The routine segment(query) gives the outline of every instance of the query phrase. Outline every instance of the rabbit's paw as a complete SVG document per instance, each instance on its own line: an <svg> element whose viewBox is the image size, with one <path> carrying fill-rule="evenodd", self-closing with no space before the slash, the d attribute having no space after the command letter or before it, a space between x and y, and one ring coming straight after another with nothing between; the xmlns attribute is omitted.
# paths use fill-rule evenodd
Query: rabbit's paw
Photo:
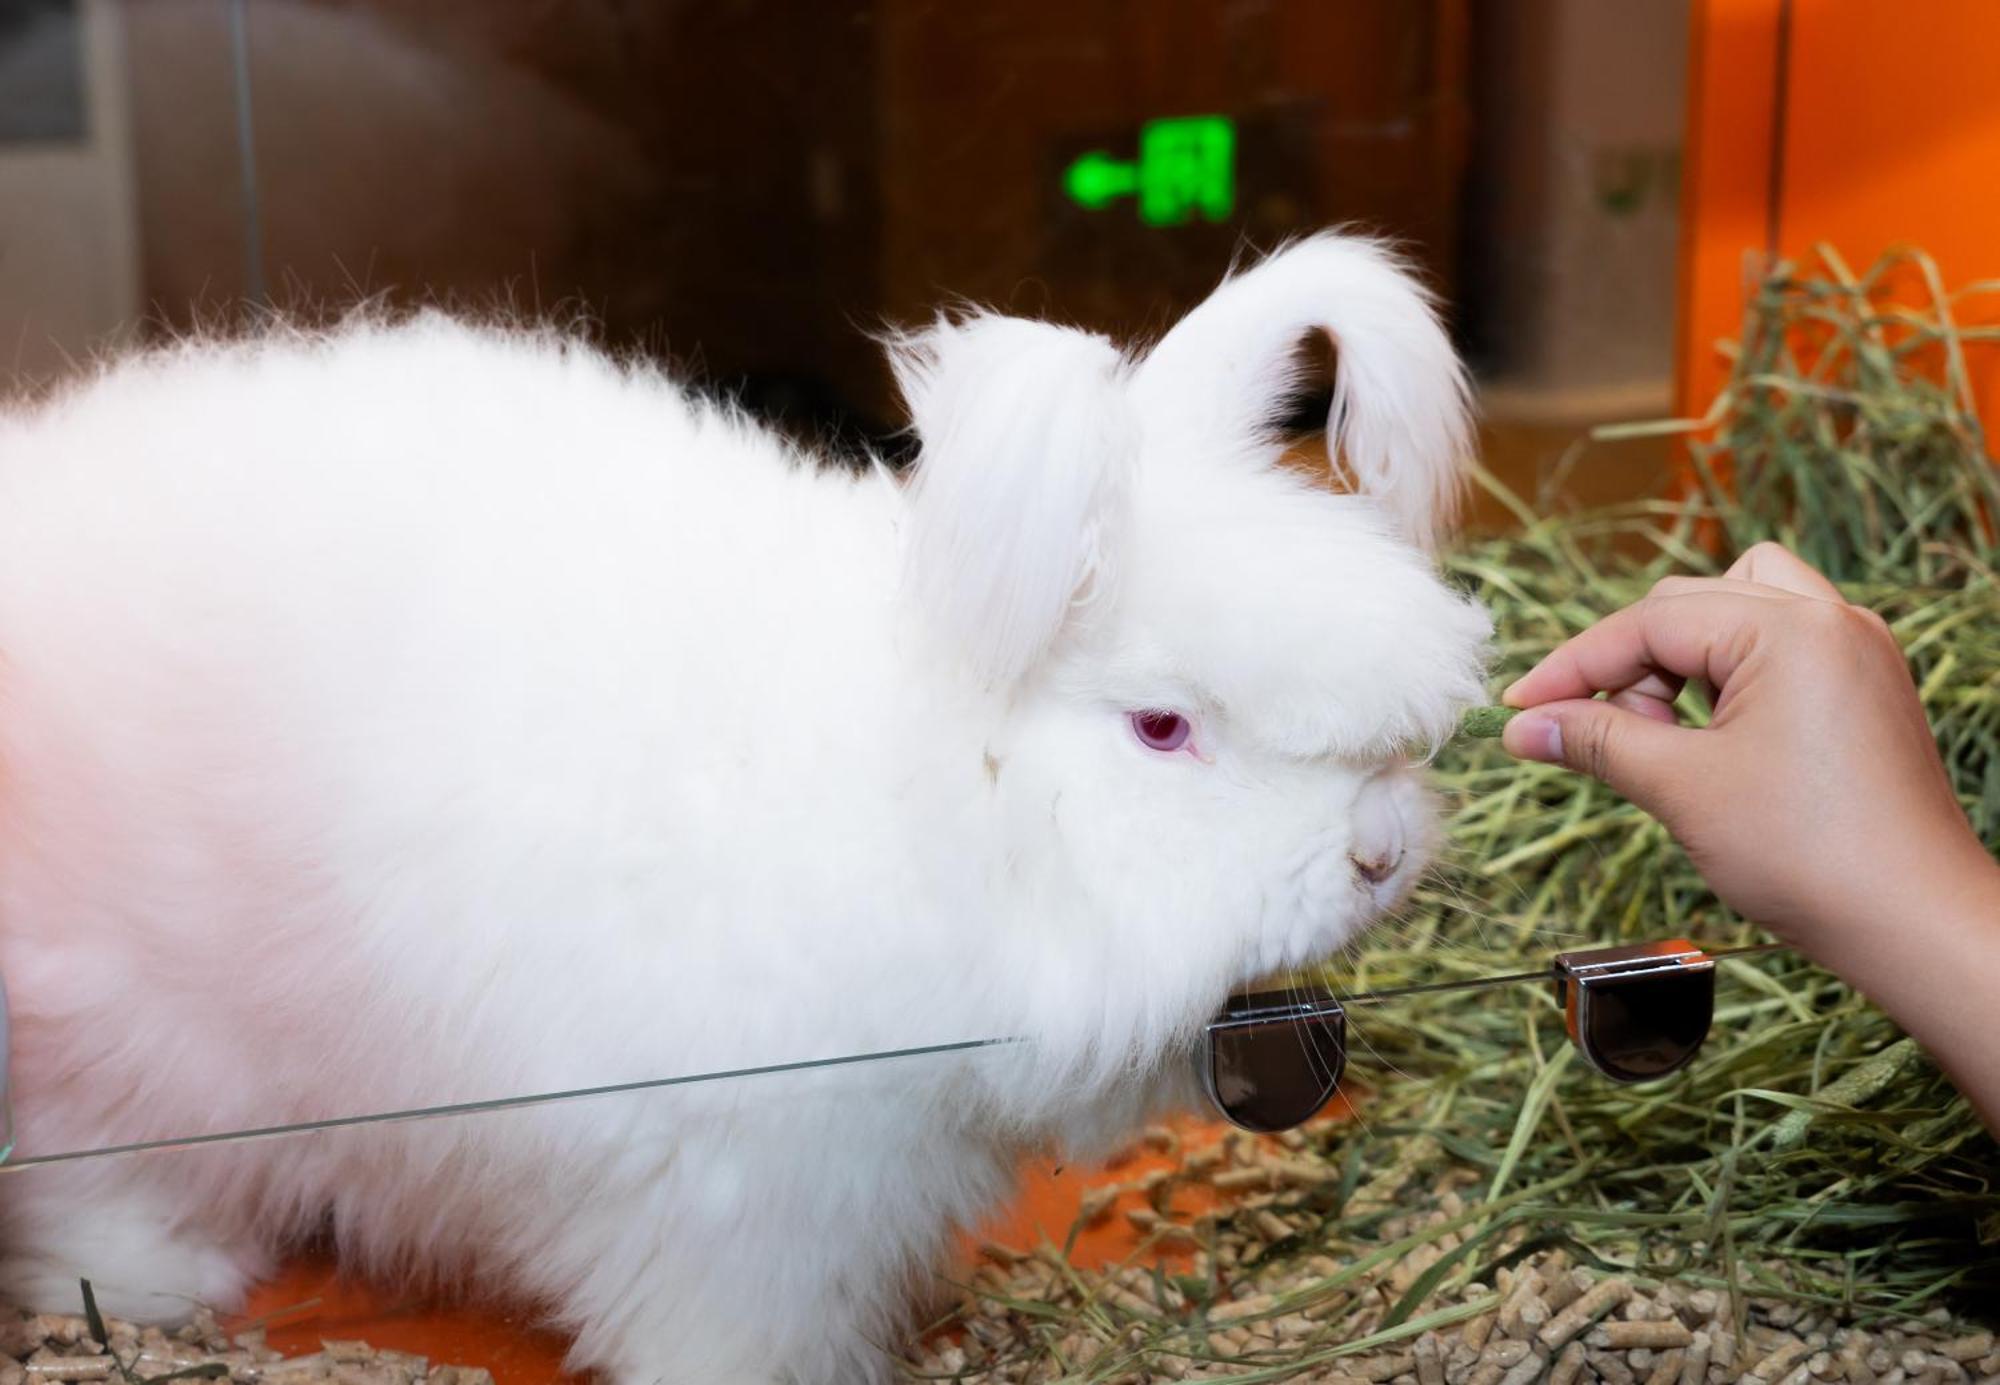
<svg viewBox="0 0 2000 1385"><path fill-rule="evenodd" d="M252 1284L270 1269L267 1257L251 1246L231 1246L189 1227L175 1227L143 1198L122 1204L115 1194L103 1193L85 1206L37 1206L33 1227L11 1226L0 1242L0 1301L38 1310L74 1313L82 1310L80 1281L89 1280L99 1308L108 1316L146 1323L172 1324L186 1320L199 1305L225 1311L240 1306Z"/></svg>

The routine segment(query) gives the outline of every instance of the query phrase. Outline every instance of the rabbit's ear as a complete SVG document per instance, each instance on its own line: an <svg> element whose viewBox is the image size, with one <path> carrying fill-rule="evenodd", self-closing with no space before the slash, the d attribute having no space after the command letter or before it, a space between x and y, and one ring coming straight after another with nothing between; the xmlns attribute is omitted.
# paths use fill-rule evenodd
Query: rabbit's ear
<svg viewBox="0 0 2000 1385"><path fill-rule="evenodd" d="M1358 489L1379 499L1411 540L1429 547L1452 522L1471 449L1470 400L1464 372L1424 290L1389 249L1368 239L1328 234L1298 242L1227 281L1169 331L1136 370L1132 390L1135 407L1148 428L1206 449L1240 450L1267 442L1278 415L1300 386L1301 344L1313 331L1330 335L1338 354L1333 405L1328 427L1329 451L1350 473Z"/></svg>
<svg viewBox="0 0 2000 1385"><path fill-rule="evenodd" d="M1104 581L1103 535L1108 511L1127 468L1134 441L1124 389L1125 361L1108 340L1069 329L997 315L974 315L890 339L890 359L921 445L906 515L905 579L915 600L990 686L1009 684L1033 667L1053 641L1085 581Z"/></svg>

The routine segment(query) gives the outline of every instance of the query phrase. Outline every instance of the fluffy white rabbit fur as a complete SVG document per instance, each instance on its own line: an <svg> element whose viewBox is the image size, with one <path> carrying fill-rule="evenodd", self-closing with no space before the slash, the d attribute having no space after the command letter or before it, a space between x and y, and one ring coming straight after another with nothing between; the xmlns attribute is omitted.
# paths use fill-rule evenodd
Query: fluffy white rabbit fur
<svg viewBox="0 0 2000 1385"><path fill-rule="evenodd" d="M72 1309L87 1275L110 1312L155 1319L233 1303L296 1240L327 1229L357 1272L430 1276L540 1302L576 1339L574 1361L623 1382L841 1382L882 1378L913 1281L1006 1193L1027 1150L1091 1145L1185 1094L1190 1040L1236 984L1337 948L1401 892L1424 858L1431 821L1412 762L1477 698L1488 622L1437 577L1425 547L1445 518L1468 444L1463 376L1421 290L1377 244L1324 235L1237 274L1147 353L1056 326L973 313L891 344L922 448L915 482L820 469L747 420L548 332L472 327L439 317L180 345L113 361L56 398L0 412L0 967L13 1001L20 1154L1006 1034L1024 1045L539 1108L26 1170L0 1179L0 1300ZM1277 466L1270 426L1309 330L1338 342L1337 437L1362 493L1338 494ZM1194 736L1172 754L1139 743L1129 712L1184 712Z"/></svg>

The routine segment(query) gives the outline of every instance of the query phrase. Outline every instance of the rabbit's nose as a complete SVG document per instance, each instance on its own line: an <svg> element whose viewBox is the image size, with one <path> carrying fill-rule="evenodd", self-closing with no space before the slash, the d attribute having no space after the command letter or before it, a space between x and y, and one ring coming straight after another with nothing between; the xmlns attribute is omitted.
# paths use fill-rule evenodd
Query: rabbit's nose
<svg viewBox="0 0 2000 1385"><path fill-rule="evenodd" d="M1364 856L1350 853L1350 860L1358 874L1371 885L1379 885L1392 876L1402 861L1405 853L1399 848L1391 854Z"/></svg>
<svg viewBox="0 0 2000 1385"><path fill-rule="evenodd" d="M1403 862L1406 852L1406 830L1401 802L1400 775L1392 771L1375 775L1363 786L1355 798L1349 859L1357 874L1370 886L1379 886L1389 879Z"/></svg>

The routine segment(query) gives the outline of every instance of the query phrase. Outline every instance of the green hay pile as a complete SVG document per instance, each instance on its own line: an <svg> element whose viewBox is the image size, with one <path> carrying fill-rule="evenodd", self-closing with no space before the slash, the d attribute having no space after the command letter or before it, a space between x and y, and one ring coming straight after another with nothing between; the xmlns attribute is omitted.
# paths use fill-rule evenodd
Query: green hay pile
<svg viewBox="0 0 2000 1385"><path fill-rule="evenodd" d="M1722 963L1715 1026L1703 1056L1686 1075L1652 1087L1615 1088L1574 1062L1545 987L1422 998L1355 1013L1353 1076L1372 1089L1352 1151L1373 1162L1418 1132L1489 1176L1489 1199L1590 1169L1506 1214L1585 1256L1689 1281L1758 1284L1851 1308L1914 1311L1939 1302L2000 1303L2000 1156L1964 1102L1883 1017L1836 980L1787 953ZM1968 387L1967 345L1995 334L1955 325L1964 299L2000 290L1985 284L1948 297L1923 256L1892 255L1859 279L1825 249L1814 272L1781 265L1754 297L1728 385L1704 421L1599 430L1596 440L1685 431L1699 484L1694 499L1545 519L1507 495L1521 529L1468 546L1451 565L1497 616L1503 685L1561 640L1639 596L1666 572L1719 572L1735 554L1766 538L1787 544L1889 620L1906 650L1962 804L1989 847L2000 852L2000 576L2000 489ZM1600 785L1558 769L1514 762L1489 742L1459 742L1440 768L1453 801L1449 860L1404 915L1327 979L1348 992L1534 966L1560 948L1683 935L1724 947L1764 940L1719 905L1661 827ZM1773 1264L1794 1270L1790 1287L1769 1279Z"/></svg>
<svg viewBox="0 0 2000 1385"><path fill-rule="evenodd" d="M1342 1365L1403 1381L1407 1363L1371 1356L1493 1311L1513 1264L1550 1258L1682 1292L1718 1290L1740 1333L1802 1315L1884 1331L1946 1309L1989 1316L2000 1294L2000 1155L1966 1104L1891 1023L1841 983L1785 951L1721 963L1714 1030L1702 1055L1683 1075L1645 1087L1615 1087L1576 1061L1548 986L1416 996L1351 1012L1349 1086L1362 1090L1358 1117L1297 1142L1288 1169L1324 1172L1177 1233L1200 1242L1193 1275L1084 1272L1052 1249L1005 1275L981 1271L956 1319L985 1331L970 1364L916 1373L961 1380L1322 1379ZM1704 420L1600 430L1590 442L1683 433L1697 479L1693 497L1550 518L1487 481L1519 520L1515 531L1469 543L1449 566L1497 616L1500 685L1668 572L1718 573L1736 553L1767 537L1788 544L1888 619L1905 646L1963 806L1991 848L2000 838L2000 493L1968 387L1967 345L1996 334L1954 324L1964 300L2000 286L1947 296L1921 255L1893 256L1859 279L1826 250L1812 269L1781 265L1754 297L1728 386ZM1542 968L1555 950L1685 935L1716 949L1767 941L1717 903L1662 828L1599 784L1556 768L1513 761L1490 739L1460 739L1438 766L1452 804L1447 858L1401 913L1324 976L1342 994ZM1216 1336L1221 1309L1260 1304L1243 1322L1293 1325L1260 1345ZM1170 1183L1154 1189L1156 1207L1172 1208Z"/></svg>

